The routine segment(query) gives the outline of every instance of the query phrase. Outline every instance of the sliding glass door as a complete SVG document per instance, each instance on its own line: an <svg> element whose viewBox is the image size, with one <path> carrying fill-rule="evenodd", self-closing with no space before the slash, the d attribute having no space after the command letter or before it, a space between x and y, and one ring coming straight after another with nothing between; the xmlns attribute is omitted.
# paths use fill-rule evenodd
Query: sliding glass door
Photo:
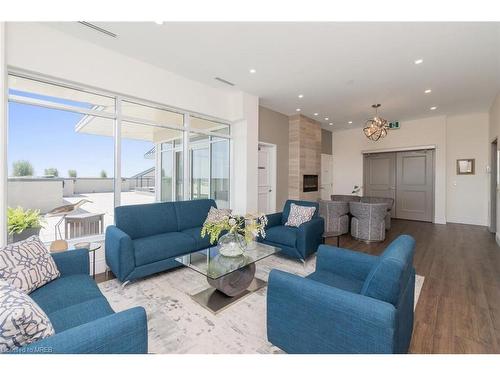
<svg viewBox="0 0 500 375"><path fill-rule="evenodd" d="M227 139L209 135L191 133L190 138L190 158L191 162L190 169L190 178L191 182L190 199L205 199L210 198L215 200L219 208L229 208L229 173L230 169L229 164L229 140Z"/></svg>
<svg viewBox="0 0 500 375"><path fill-rule="evenodd" d="M211 185L211 197L216 201L218 208L229 208L230 206L229 196L230 186L230 161L229 157L230 153L230 143L228 139L213 137L211 144L211 177L210 181Z"/></svg>
<svg viewBox="0 0 500 375"><path fill-rule="evenodd" d="M161 157L159 161L161 166L161 181L160 200L165 202L178 201L183 199L183 164L182 139L163 143L159 147L161 150Z"/></svg>
<svg viewBox="0 0 500 375"><path fill-rule="evenodd" d="M208 199L210 196L210 152L208 147L192 148L191 151L191 199Z"/></svg>

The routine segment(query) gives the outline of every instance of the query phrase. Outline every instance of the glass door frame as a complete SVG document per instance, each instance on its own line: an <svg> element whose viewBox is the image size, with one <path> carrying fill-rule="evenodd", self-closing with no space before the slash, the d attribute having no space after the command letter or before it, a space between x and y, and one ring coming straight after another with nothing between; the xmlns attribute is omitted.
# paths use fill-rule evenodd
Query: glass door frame
<svg viewBox="0 0 500 375"><path fill-rule="evenodd" d="M183 154L183 198L191 197L189 178L190 180L190 162L189 134L192 133L208 135L210 139L214 137L227 139L229 143L229 177L230 181L229 196L231 195L232 179L233 175L231 162L232 148L231 121L171 106L156 102L135 97L117 92L37 73L21 69L9 67L6 72L7 94L2 105L7 106L9 102L14 102L34 105L42 107L62 110L111 119L115 121L114 128L114 207L121 205L122 153L122 137L121 133L123 121L140 124L167 128L184 132L181 149ZM9 94L8 76L19 77L99 95L115 99L115 112L102 112L97 110L60 104L53 102L34 100ZM168 124L152 121L142 118L136 118L123 115L122 106L123 101L132 102L138 104L178 113L183 115L183 126ZM220 134L200 129L191 129L190 123L191 117L203 119L221 124L228 127L228 134ZM161 184L161 160L160 143L155 143L155 150L155 172L156 184ZM0 246L7 232L6 220L0 220L0 227ZM0 198L6 203L2 207L7 205L7 183L0 185ZM7 137L0 139L0 149L4 149L5 161L8 149ZM8 182L7 167L3 171L2 181ZM155 197L158 202L161 198L160 189L156 189ZM1 130L7 130L9 121L6 121ZM6 219L6 211L0 213ZM212 185L210 181L210 196L212 193Z"/></svg>

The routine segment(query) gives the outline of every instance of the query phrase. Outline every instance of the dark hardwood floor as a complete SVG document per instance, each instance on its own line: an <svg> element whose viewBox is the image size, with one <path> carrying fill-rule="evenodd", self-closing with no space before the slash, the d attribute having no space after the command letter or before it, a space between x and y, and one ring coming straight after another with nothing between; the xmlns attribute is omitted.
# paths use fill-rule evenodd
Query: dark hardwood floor
<svg viewBox="0 0 500 375"><path fill-rule="evenodd" d="M418 275L425 276L425 280L415 313L414 331L410 349L410 353L500 353L500 248L496 245L493 234L489 233L486 227L457 224L440 225L429 223L393 219L392 227L383 243L367 244L354 240L348 235L341 236L340 246L376 255L380 254L389 243L400 234L411 234L416 240L416 249L414 263ZM107 276L101 274L96 276L96 281L101 282L114 277L111 273ZM335 246L335 239L331 239L329 243Z"/></svg>
<svg viewBox="0 0 500 375"><path fill-rule="evenodd" d="M494 235L488 232L486 227L457 224L441 225L421 222L401 220L394 220L385 242L374 244L360 243L346 235L342 236L340 246L377 255L399 234L411 234L416 240L414 264L418 275L426 276L415 314L414 332L410 349L410 353L500 353L500 249L495 242Z"/></svg>

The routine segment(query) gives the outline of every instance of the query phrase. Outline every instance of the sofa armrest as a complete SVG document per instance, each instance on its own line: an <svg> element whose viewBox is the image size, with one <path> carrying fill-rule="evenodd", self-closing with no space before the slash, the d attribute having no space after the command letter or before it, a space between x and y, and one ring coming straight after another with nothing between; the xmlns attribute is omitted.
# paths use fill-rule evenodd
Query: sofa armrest
<svg viewBox="0 0 500 375"><path fill-rule="evenodd" d="M126 280L135 267L134 247L130 236L114 225L107 226L105 237L105 256L107 265L109 266L117 278L122 282Z"/></svg>
<svg viewBox="0 0 500 375"><path fill-rule="evenodd" d="M324 218L318 217L307 222L302 224L298 227L297 242L297 248L302 255L303 255L304 259L315 252L323 241L322 235L324 231Z"/></svg>
<svg viewBox="0 0 500 375"><path fill-rule="evenodd" d="M317 255L316 269L331 272L347 278L354 278L361 281L364 281L379 258L376 256L350 250L327 245L320 245Z"/></svg>
<svg viewBox="0 0 500 375"><path fill-rule="evenodd" d="M89 275L89 253L88 249L79 249L75 250L71 250L57 253L50 253L62 277L63 276L73 275L80 274L84 274Z"/></svg>
<svg viewBox="0 0 500 375"><path fill-rule="evenodd" d="M19 348L11 353L15 354L48 354L52 353L67 354L146 354L148 349L147 322L146 311L141 307L137 307L107 316L85 324L72 328L26 346Z"/></svg>
<svg viewBox="0 0 500 375"><path fill-rule="evenodd" d="M396 310L391 304L368 297L346 291L295 275L273 269L269 275L267 298L267 330L268 340L288 353L392 353L394 349L396 324Z"/></svg>
<svg viewBox="0 0 500 375"><path fill-rule="evenodd" d="M275 213L267 215L266 214L268 221L266 228L282 225L282 212L278 212L280 213Z"/></svg>

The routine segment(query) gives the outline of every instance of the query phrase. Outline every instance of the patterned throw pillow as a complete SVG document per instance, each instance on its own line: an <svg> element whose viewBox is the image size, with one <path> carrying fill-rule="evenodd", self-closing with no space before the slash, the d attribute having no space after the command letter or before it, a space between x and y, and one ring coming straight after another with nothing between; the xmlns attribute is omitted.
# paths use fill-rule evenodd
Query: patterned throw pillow
<svg viewBox="0 0 500 375"><path fill-rule="evenodd" d="M302 206L291 203L290 212L285 226L290 226L297 227L306 222L310 221L315 213L316 207Z"/></svg>
<svg viewBox="0 0 500 375"><path fill-rule="evenodd" d="M53 280L59 277L60 274L54 261L47 249L37 236L32 236L27 239L8 245L0 249L0 278L8 282L17 288L29 294L36 289Z"/></svg>
<svg viewBox="0 0 500 375"><path fill-rule="evenodd" d="M232 210L230 209L220 209L213 207L211 207L206 218L205 223L209 223L218 222L231 215Z"/></svg>
<svg viewBox="0 0 500 375"><path fill-rule="evenodd" d="M19 290L4 280L0 280L0 353L16 349L47 337L52 336L55 332L49 319L43 310L25 293Z"/></svg>

